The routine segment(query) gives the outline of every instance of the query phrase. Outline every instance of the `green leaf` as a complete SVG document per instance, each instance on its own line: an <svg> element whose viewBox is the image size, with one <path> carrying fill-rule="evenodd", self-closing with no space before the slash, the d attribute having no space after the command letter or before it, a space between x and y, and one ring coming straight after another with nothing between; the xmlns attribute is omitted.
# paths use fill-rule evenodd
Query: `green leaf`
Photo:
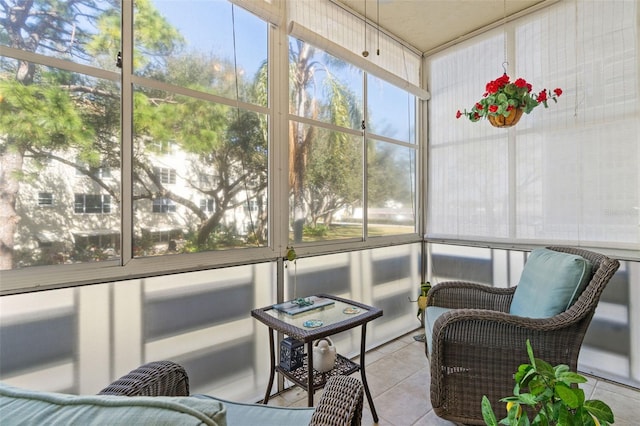
<svg viewBox="0 0 640 426"><path fill-rule="evenodd" d="M556 377L558 380L563 382L567 384L580 383L586 383L587 379L578 373L567 371L568 372L558 373L556 371Z"/></svg>
<svg viewBox="0 0 640 426"><path fill-rule="evenodd" d="M536 359L535 362L536 368L539 373L549 378L555 378L555 372L553 368L550 364L545 361L540 359Z"/></svg>
<svg viewBox="0 0 640 426"><path fill-rule="evenodd" d="M535 372L534 368L531 365L527 364L522 364L518 367L518 371L515 373L514 378L517 384L523 385L526 378L530 377L530 372Z"/></svg>
<svg viewBox="0 0 640 426"><path fill-rule="evenodd" d="M561 383L557 383L555 389L555 395L566 405L570 408L574 409L578 407L580 403L580 397L576 391L582 391L579 389L573 389Z"/></svg>
<svg viewBox="0 0 640 426"><path fill-rule="evenodd" d="M610 407L605 403L599 400L588 400L584 402L584 407L589 413L593 415L600 420L609 423L614 423L614 416L612 411Z"/></svg>
<svg viewBox="0 0 640 426"><path fill-rule="evenodd" d="M498 422L496 417L492 409L490 402L486 396L483 396L482 401L482 412L483 418L487 426L497 426Z"/></svg>
<svg viewBox="0 0 640 426"><path fill-rule="evenodd" d="M518 396L518 402L522 404L523 405L531 405L531 406L535 405L538 401L537 397L533 394L529 393L523 393Z"/></svg>
<svg viewBox="0 0 640 426"><path fill-rule="evenodd" d="M529 357L530 363L534 368L535 366L535 360L532 347L529 339L527 339L526 344L527 352Z"/></svg>

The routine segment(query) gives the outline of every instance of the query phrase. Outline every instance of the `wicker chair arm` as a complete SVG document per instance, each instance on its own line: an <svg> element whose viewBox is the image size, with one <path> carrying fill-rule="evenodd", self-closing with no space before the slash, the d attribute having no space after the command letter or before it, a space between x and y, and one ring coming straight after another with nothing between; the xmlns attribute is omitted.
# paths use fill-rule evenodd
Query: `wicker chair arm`
<svg viewBox="0 0 640 426"><path fill-rule="evenodd" d="M180 365L171 361L156 361L145 364L139 367L115 381L98 393L100 395L143 396L189 396L189 383L188 376L184 368Z"/></svg>
<svg viewBox="0 0 640 426"><path fill-rule="evenodd" d="M456 309L464 308L477 309L481 309L504 312L508 313L515 290L515 287L507 288L500 288L476 283L461 281L448 281L436 285L432 287L428 294L428 305Z"/></svg>
<svg viewBox="0 0 640 426"><path fill-rule="evenodd" d="M323 393L315 410L311 419L310 426L357 426L361 425L363 402L363 384L358 380L349 376L333 376L327 380Z"/></svg>

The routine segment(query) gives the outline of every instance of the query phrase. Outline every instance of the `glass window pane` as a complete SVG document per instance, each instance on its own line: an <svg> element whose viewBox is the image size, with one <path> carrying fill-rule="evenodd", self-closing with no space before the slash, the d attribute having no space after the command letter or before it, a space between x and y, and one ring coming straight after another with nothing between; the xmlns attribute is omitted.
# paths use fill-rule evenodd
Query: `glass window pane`
<svg viewBox="0 0 640 426"><path fill-rule="evenodd" d="M115 59L120 47L121 20L119 3L111 0L79 1L14 1L4 2L0 15L1 29L0 44L61 59L109 70L116 71ZM35 75L33 64L21 63L21 81L31 81ZM8 9L13 14L24 16L26 19L9 19L5 13Z"/></svg>
<svg viewBox="0 0 640 426"><path fill-rule="evenodd" d="M32 266L114 259L119 257L120 218L111 204L120 198L120 86L113 82L50 67L4 58L0 62L0 91L2 98L0 105L0 133L8 148L1 152L3 183L0 187L0 210L5 217L16 216L19 220L0 220L0 235L9 249L0 253L0 269L14 269ZM86 257L72 233L83 234L89 236L107 234L116 236L103 247L107 252L100 256ZM27 84L17 76L23 67L33 70L33 80ZM95 171L106 164L115 174L108 180ZM15 205L9 202L15 196Z"/></svg>
<svg viewBox="0 0 640 426"><path fill-rule="evenodd" d="M362 141L360 137L295 122L292 122L290 139L292 142L290 159L291 208L290 217L291 228L290 239L294 243L351 238L362 238Z"/></svg>
<svg viewBox="0 0 640 426"><path fill-rule="evenodd" d="M362 71L344 61L330 55L306 43L290 37L290 113L299 116L333 124L339 126L354 129L360 129L362 120Z"/></svg>
<svg viewBox="0 0 640 426"><path fill-rule="evenodd" d="M416 100L414 95L372 75L367 75L367 99L368 103L367 132L411 143L416 143Z"/></svg>
<svg viewBox="0 0 640 426"><path fill-rule="evenodd" d="M415 150L411 148L373 140L368 140L368 198L367 215L368 221L367 232L369 236L376 236L409 233L415 232L416 214L415 186L416 178L416 165Z"/></svg>
<svg viewBox="0 0 640 426"><path fill-rule="evenodd" d="M150 16L139 2L135 12L134 36L135 52L135 74L196 90L260 105L267 106L267 23L248 12L224 0L195 1L181 0L153 0L151 4L160 14L151 18L163 24L163 32L150 39L148 29ZM159 49L164 54L158 55Z"/></svg>
<svg viewBox="0 0 640 426"><path fill-rule="evenodd" d="M162 91L136 87L134 109L134 249L136 255L159 255L171 252L185 253L234 248L263 246L267 244L267 171L268 161L266 116L252 112ZM152 236L172 231L178 240L165 239L154 243ZM247 209L251 202L256 202L257 212Z"/></svg>

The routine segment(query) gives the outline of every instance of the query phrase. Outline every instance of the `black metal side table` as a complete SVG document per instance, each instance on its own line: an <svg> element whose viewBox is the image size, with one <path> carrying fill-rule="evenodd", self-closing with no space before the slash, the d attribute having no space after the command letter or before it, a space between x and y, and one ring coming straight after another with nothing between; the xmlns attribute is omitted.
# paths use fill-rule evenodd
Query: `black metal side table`
<svg viewBox="0 0 640 426"><path fill-rule="evenodd" d="M327 379L333 375L348 375L360 370L364 388L374 421L379 422L368 385L365 372L366 330L366 324L374 319L383 315L383 310L350 300L325 294L321 294L316 297L330 299L335 303L294 315L290 315L275 309L271 306L252 310L251 315L255 318L269 327L270 341L270 376L263 403L268 402L276 371L282 374L294 383L306 390L308 394L308 406L313 407L314 391L323 387ZM313 341L351 329L361 325L360 365L338 354L334 368L326 373L319 373L313 369ZM303 366L291 371L284 370L276 361L275 352L275 331L281 332L307 345L307 353L304 358ZM305 326L311 319L319 321L322 325Z"/></svg>

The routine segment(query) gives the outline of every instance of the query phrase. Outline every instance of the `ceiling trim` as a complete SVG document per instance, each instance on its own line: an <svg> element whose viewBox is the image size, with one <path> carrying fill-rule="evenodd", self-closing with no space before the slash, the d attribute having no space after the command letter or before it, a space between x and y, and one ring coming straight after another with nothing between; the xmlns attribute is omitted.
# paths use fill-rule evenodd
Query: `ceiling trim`
<svg viewBox="0 0 640 426"><path fill-rule="evenodd" d="M506 17L464 35L427 51L423 52L423 57L427 57L467 40L508 23L517 19L553 5L563 0L544 0L544 1L521 11L514 13Z"/></svg>

